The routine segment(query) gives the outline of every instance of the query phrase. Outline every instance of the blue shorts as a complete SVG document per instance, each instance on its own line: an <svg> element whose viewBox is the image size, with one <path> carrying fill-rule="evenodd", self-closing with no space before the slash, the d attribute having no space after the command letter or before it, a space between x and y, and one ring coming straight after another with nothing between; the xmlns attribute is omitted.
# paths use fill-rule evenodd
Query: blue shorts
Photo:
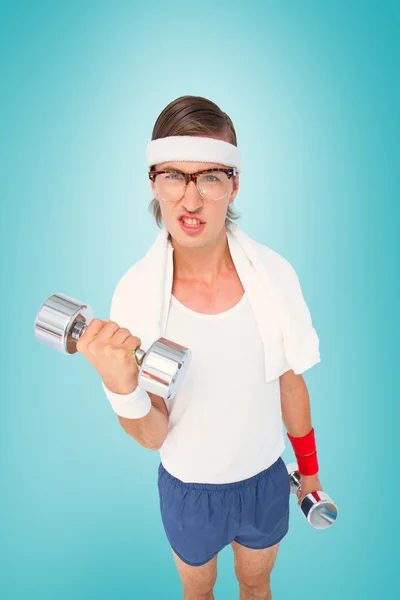
<svg viewBox="0 0 400 600"><path fill-rule="evenodd" d="M158 484L162 522L171 547L184 562L192 566L201 566L209 561L234 540L244 546L255 549L262 549L276 544L288 533L290 487L289 476L283 459L279 457L271 466L256 475L242 481L224 484L185 483L171 475L160 462L158 470Z"/></svg>

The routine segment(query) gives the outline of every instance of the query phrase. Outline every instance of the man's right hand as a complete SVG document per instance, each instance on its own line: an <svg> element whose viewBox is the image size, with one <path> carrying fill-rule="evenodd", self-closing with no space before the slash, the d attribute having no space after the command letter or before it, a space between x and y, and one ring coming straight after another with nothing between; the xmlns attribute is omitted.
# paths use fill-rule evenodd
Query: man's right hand
<svg viewBox="0 0 400 600"><path fill-rule="evenodd" d="M100 375L106 387L111 391L118 394L128 394L135 390L138 384L138 368L134 352L141 344L140 338L133 336L127 328L120 328L115 322L108 320L93 319L77 343L76 348L90 363Z"/></svg>

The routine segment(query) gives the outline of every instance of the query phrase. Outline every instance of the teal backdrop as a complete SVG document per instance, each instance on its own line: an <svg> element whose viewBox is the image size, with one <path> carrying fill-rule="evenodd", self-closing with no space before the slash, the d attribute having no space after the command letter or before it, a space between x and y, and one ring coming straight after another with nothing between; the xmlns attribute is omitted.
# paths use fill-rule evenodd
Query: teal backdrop
<svg viewBox="0 0 400 600"><path fill-rule="evenodd" d="M64 356L38 343L32 331L38 306L52 293L63 292L92 305L98 318L107 318L114 288L121 275L148 250L159 230L147 209L151 197L144 152L157 116L169 102L182 95L201 95L214 101L233 119L243 162L240 189L235 205L242 218L237 222L250 236L285 256L296 269L320 340L321 362L305 373L319 453L321 484L340 507L337 523L324 532L311 529L291 496L290 531L282 542L271 580L274 599L322 597L326 600L397 598L398 520L394 507L399 493L397 481L398 380L399 202L399 38L400 10L397 2L237 1L168 2L87 1L49 2L1 1L0 18L1 104L1 310L3 317L1 351L1 544L0 597L5 600L81 600L182 598L181 584L160 517L157 484L159 453L142 448L122 430L105 396L97 373L82 355ZM219 553L216 600L239 598L230 545ZM282 458L290 463L294 456L288 444Z"/></svg>

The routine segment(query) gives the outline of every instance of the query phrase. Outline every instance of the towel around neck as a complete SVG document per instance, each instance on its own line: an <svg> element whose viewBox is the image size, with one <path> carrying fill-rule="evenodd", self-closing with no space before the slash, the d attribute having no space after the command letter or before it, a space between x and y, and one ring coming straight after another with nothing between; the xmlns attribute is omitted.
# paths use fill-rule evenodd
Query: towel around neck
<svg viewBox="0 0 400 600"><path fill-rule="evenodd" d="M298 375L320 361L319 338L313 326L311 316L303 295L297 275L291 264L275 251L251 238L234 223L230 222L225 229L232 259L257 323L264 347L265 381L271 381L291 368ZM165 337L173 280L173 247L169 239L169 233L164 226L145 256L131 267L120 280L114 293L111 305L110 318L121 327L127 327L132 334L140 338L144 351L160 337Z"/></svg>

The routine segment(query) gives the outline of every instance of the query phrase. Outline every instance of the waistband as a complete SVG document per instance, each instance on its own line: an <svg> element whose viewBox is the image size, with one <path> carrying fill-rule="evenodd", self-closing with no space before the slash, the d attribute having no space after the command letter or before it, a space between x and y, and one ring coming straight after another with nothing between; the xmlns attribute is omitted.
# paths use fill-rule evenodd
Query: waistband
<svg viewBox="0 0 400 600"><path fill-rule="evenodd" d="M268 477L275 473L278 469L283 467L286 469L285 463L280 456L275 462L266 469L251 477L237 482L223 483L222 484L208 483L184 482L177 478L167 471L161 461L158 469L159 473L161 472L176 485L184 486L185 489L202 490L215 491L234 490L238 490L254 484L258 481Z"/></svg>

